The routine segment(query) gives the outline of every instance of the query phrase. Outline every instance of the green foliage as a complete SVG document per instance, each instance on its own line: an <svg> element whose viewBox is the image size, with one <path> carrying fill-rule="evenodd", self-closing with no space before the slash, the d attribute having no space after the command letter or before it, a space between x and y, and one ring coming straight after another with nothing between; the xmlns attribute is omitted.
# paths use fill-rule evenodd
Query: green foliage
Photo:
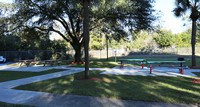
<svg viewBox="0 0 200 107"><path fill-rule="evenodd" d="M52 43L51 48L53 50L66 49L70 48L68 47L71 45L64 40L53 40L52 42L51 40L51 45Z"/></svg>
<svg viewBox="0 0 200 107"><path fill-rule="evenodd" d="M154 44L153 37L152 38L153 35L149 32L145 31L141 31L137 33L132 32L132 39L129 44L126 45L127 48L132 49L136 48L141 50L142 49L150 47Z"/></svg>
<svg viewBox="0 0 200 107"><path fill-rule="evenodd" d="M183 32L180 34L176 34L175 36L175 40L176 46L181 47L187 47L191 46L191 38L190 34L187 33L187 32Z"/></svg>
<svg viewBox="0 0 200 107"><path fill-rule="evenodd" d="M82 2L74 0L39 0L35 1L31 0L15 0L16 10L14 14L6 21L9 28L12 32L18 32L26 28L31 29L35 29L44 33L49 33L54 32L62 36L64 40L70 43L77 53L80 57L80 50L83 45L83 9ZM90 10L90 23L89 30L92 31L96 28L103 25L106 30L101 30L102 32L107 33L111 33L113 38L117 40L121 38L127 37L127 34L125 30L125 26L133 30L138 31L141 29L150 29L151 25L155 18L152 14L153 10L153 0L123 0L125 1L119 0L99 0L98 3L91 1ZM94 47L97 49L101 48L99 44ZM29 35L26 35L31 38L33 38ZM98 43L93 43L96 44Z"/></svg>
<svg viewBox="0 0 200 107"><path fill-rule="evenodd" d="M0 51L9 51L14 50L12 51L17 50L21 49L20 48L21 43L20 42L20 38L16 36L8 35L0 35Z"/></svg>
<svg viewBox="0 0 200 107"><path fill-rule="evenodd" d="M91 33L90 36L90 49L97 50L103 49L105 44L105 36L102 32L101 34L95 33Z"/></svg>
<svg viewBox="0 0 200 107"><path fill-rule="evenodd" d="M155 35L154 39L159 46L160 47L169 47L173 45L174 43L174 39L175 41L174 35L170 32L172 31L162 30L161 30Z"/></svg>

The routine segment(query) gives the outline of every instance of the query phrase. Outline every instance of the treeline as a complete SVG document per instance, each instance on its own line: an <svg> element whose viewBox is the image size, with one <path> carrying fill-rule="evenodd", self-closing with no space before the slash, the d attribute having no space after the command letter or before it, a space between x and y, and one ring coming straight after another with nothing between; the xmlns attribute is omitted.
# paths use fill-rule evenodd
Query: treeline
<svg viewBox="0 0 200 107"><path fill-rule="evenodd" d="M69 44L63 40L50 40L49 36L43 37L45 36L41 36L38 38L26 38L14 35L10 35L12 34L8 35L1 35L0 38L0 51L17 51L24 50L22 51L27 50L52 50L69 49Z"/></svg>
<svg viewBox="0 0 200 107"><path fill-rule="evenodd" d="M117 41L112 39L107 39L106 39L105 35L107 34L96 34L96 36L93 32L91 35L90 49L91 49L95 50L106 49L106 46L107 40L109 41L109 48L114 48L118 49L123 48L127 50L135 49L139 49L142 50L148 48L152 48L159 47L157 48L172 47L191 47L191 29L189 29L186 31L178 34L174 34L169 30L161 29L157 29L159 30L151 31L141 31L137 33L132 32L130 37L129 38L125 38L121 40ZM200 46L200 34L198 33L197 32L196 45L196 46ZM199 29L198 31L200 31Z"/></svg>

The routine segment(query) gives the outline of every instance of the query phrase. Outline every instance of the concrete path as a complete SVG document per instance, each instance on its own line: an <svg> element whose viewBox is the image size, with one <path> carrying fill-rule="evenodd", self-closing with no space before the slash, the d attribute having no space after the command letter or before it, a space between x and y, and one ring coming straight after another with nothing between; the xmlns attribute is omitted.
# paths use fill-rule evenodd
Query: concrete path
<svg viewBox="0 0 200 107"><path fill-rule="evenodd" d="M28 91L22 90L18 90L10 89L17 86L18 86L27 84L35 82L63 76L73 74L71 73L76 73L80 72L84 70L84 68L74 68L65 66L45 67L38 66L28 67L16 67L14 70L13 67L5 66L1 66L0 69L3 70L21 71L34 72L38 72L43 70L56 69L70 69L60 72L59 72L32 77L21 79L4 82L0 82L0 101L10 103L28 105L36 106L41 107L93 107L103 107L101 106L108 107L134 107L132 106L141 107L147 106L150 107L199 107L194 105L176 104L163 103L149 102L140 101L124 100L117 99L103 98L86 96L70 95L54 94L42 92ZM127 72L134 68L127 68L121 69L115 68L111 69L105 68L92 68L89 70L104 70L107 72L116 71L114 70L119 70L122 72ZM138 68L138 72L142 72L139 70Z"/></svg>

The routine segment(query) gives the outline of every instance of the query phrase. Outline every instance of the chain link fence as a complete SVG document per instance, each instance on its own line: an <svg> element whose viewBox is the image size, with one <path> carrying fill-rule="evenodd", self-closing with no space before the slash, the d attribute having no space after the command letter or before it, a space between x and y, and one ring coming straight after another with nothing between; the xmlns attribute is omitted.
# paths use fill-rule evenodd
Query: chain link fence
<svg viewBox="0 0 200 107"><path fill-rule="evenodd" d="M142 58L169 58L167 57L175 58L180 57L191 58L192 52L192 51L191 47L178 47L162 48L155 47L153 48L135 49L130 50L120 49L109 49L108 52L108 56L111 57L125 57ZM90 56L96 58L106 58L107 56L107 51L105 50L91 50L90 52ZM195 54L198 56L200 56L200 47L196 47Z"/></svg>
<svg viewBox="0 0 200 107"><path fill-rule="evenodd" d="M54 59L58 59L59 58L65 60L72 58L74 54L74 51L72 50L30 50L26 51L0 51L0 56L2 56L6 58L8 62L9 61L13 61L15 62L20 60L31 59L43 60L52 59L54 56Z"/></svg>

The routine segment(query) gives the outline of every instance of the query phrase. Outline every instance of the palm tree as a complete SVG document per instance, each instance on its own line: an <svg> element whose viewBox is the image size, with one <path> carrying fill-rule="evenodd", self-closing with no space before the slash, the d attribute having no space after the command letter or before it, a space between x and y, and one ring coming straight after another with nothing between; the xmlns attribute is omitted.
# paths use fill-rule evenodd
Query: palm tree
<svg viewBox="0 0 200 107"><path fill-rule="evenodd" d="M197 19L198 21L199 16L200 0L176 0L176 7L173 11L176 16L179 17L183 15L188 12L189 9L190 13L190 17L189 17L192 21L192 36L191 40L192 50L192 66L196 66L195 50L196 33L197 26L196 23Z"/></svg>

